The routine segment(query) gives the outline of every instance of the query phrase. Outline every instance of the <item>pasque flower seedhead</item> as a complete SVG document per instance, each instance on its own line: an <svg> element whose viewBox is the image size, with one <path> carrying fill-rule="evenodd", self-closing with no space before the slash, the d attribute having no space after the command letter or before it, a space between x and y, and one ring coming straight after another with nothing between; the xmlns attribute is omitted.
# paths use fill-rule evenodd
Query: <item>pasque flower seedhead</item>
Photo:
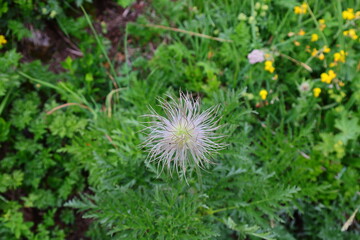
<svg viewBox="0 0 360 240"><path fill-rule="evenodd" d="M200 104L199 99L195 99L188 94L180 93L180 98L177 100L168 95L169 101L159 99L160 105L166 116L159 115L154 109L150 108L151 114L145 115L151 119L147 128L147 135L144 144L149 153L148 160L157 162L159 166L164 167L170 170L175 169L184 173L190 167L198 167L203 168L210 162L210 157L225 146L218 141L223 137L215 133L220 127L218 124L217 111L218 107L212 107L202 112L200 110Z"/></svg>

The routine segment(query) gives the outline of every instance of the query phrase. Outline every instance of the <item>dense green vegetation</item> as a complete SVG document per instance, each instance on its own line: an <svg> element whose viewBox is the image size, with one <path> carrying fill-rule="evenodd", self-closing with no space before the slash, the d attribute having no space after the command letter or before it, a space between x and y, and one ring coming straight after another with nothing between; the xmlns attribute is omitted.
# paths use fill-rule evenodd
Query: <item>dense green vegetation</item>
<svg viewBox="0 0 360 240"><path fill-rule="evenodd" d="M360 123L360 0L332 1L258 0L235 1L221 0L154 0L150 2L127 0L73 0L69 1L47 0L0 0L0 239L216 239L360 239L360 217ZM217 154L211 155L212 164L196 171L190 166L187 172L170 172L149 159L148 150L142 146L146 140L150 107L165 117L164 111L159 105L159 98L178 98L181 91L200 98L202 111L217 106L221 140L226 147Z"/></svg>

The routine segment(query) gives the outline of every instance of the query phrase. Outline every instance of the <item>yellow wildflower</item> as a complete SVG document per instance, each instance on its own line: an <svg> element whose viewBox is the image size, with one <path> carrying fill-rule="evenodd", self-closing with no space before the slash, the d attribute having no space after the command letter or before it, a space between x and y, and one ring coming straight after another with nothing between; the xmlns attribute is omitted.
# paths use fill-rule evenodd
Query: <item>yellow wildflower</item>
<svg viewBox="0 0 360 240"><path fill-rule="evenodd" d="M0 35L0 47L5 44L7 43L7 41L3 35Z"/></svg>
<svg viewBox="0 0 360 240"><path fill-rule="evenodd" d="M305 34L306 32L302 29L298 32L299 37L300 36L306 35Z"/></svg>
<svg viewBox="0 0 360 240"><path fill-rule="evenodd" d="M271 61L267 60L266 62L265 60L265 65L264 69L267 71L271 73L273 73L275 69L272 64L274 63Z"/></svg>
<svg viewBox="0 0 360 240"><path fill-rule="evenodd" d="M311 36L311 42L319 41L318 40L319 38L317 34L313 33Z"/></svg>
<svg viewBox="0 0 360 240"><path fill-rule="evenodd" d="M259 92L259 94L262 100L265 100L266 99L268 94L267 90L263 89Z"/></svg>
<svg viewBox="0 0 360 240"><path fill-rule="evenodd" d="M308 4L304 2L303 4L302 2L301 8L305 10L306 13L308 6Z"/></svg>
<svg viewBox="0 0 360 240"><path fill-rule="evenodd" d="M294 13L297 14L305 14L307 13L307 9L308 7L307 3L304 3L299 6L295 6L294 9Z"/></svg>
<svg viewBox="0 0 360 240"><path fill-rule="evenodd" d="M302 14L302 10L300 6L295 6L294 9L294 13L297 14Z"/></svg>
<svg viewBox="0 0 360 240"><path fill-rule="evenodd" d="M356 40L358 37L356 33L355 29L351 29L344 31L343 34L345 36L351 37L353 40Z"/></svg>
<svg viewBox="0 0 360 240"><path fill-rule="evenodd" d="M314 88L313 90L313 94L315 98L319 97L320 93L321 93L321 89L319 88Z"/></svg>
<svg viewBox="0 0 360 240"><path fill-rule="evenodd" d="M336 77L336 73L332 70L329 70L328 73L322 73L321 76L321 81L326 83L329 84L330 84L335 77Z"/></svg>
<svg viewBox="0 0 360 240"><path fill-rule="evenodd" d="M338 85L341 87L345 86L345 83L341 81L339 81Z"/></svg>
<svg viewBox="0 0 360 240"><path fill-rule="evenodd" d="M322 32L326 27L325 20L324 19L320 19L319 22L319 27Z"/></svg>
<svg viewBox="0 0 360 240"><path fill-rule="evenodd" d="M296 46L300 46L302 44L300 42L296 41L294 41L294 45Z"/></svg>
<svg viewBox="0 0 360 240"><path fill-rule="evenodd" d="M333 70L329 70L328 73L330 78L333 79L337 76L335 72Z"/></svg>
<svg viewBox="0 0 360 240"><path fill-rule="evenodd" d="M327 84L331 83L331 79L329 77L327 73L322 73L321 76L321 81L324 82L329 83Z"/></svg>
<svg viewBox="0 0 360 240"><path fill-rule="evenodd" d="M316 56L318 54L318 50L315 48L314 48L311 53L311 56Z"/></svg>
<svg viewBox="0 0 360 240"><path fill-rule="evenodd" d="M325 45L323 48L323 52L326 53L328 53L332 50L330 48Z"/></svg>
<svg viewBox="0 0 360 240"><path fill-rule="evenodd" d="M348 9L342 12L342 15L343 19L347 20L351 20L355 18L354 9L350 8L348 8Z"/></svg>
<svg viewBox="0 0 360 240"><path fill-rule="evenodd" d="M311 54L313 57L317 57L318 59L323 60L325 59L325 57L324 53L328 53L332 50L325 45L319 52L315 47L313 50L311 53Z"/></svg>
<svg viewBox="0 0 360 240"><path fill-rule="evenodd" d="M334 61L337 62L341 62L345 63L346 58L345 60L347 53L343 50L342 50L339 52L334 53Z"/></svg>
<svg viewBox="0 0 360 240"><path fill-rule="evenodd" d="M334 54L334 61L336 62L341 61L342 57L340 53L339 54L338 52Z"/></svg>

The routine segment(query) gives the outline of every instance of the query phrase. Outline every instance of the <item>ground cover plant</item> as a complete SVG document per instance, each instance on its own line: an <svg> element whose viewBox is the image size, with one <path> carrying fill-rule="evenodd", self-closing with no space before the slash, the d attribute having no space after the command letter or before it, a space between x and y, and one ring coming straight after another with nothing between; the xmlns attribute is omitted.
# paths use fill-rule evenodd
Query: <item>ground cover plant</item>
<svg viewBox="0 0 360 240"><path fill-rule="evenodd" d="M56 1L0 0L0 239L337 239L359 239L360 175L360 111L360 0L305 1L271 0L222 1L190 0L183 1L161 0L146 1L116 0Z"/></svg>

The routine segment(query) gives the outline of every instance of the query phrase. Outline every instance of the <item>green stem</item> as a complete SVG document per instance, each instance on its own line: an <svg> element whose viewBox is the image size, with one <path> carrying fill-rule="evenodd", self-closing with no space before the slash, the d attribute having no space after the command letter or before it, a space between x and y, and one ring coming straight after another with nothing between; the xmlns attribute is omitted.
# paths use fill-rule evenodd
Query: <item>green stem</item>
<svg viewBox="0 0 360 240"><path fill-rule="evenodd" d="M60 83L61 85L61 87L59 87L55 85L39 79L32 77L25 73L21 71L18 71L19 75L20 75L34 82L53 89L57 91L57 92L61 94L66 95L66 93L70 93L78 102L78 103L86 105L91 113L95 116L93 117L96 118L97 117L96 113L90 106L90 105L84 97L81 97L73 91L67 87L64 83Z"/></svg>
<svg viewBox="0 0 360 240"><path fill-rule="evenodd" d="M337 34L335 35L340 37L340 41L341 49L344 49L344 44L345 46L343 34L341 34L344 28L343 23L342 14L342 10L341 1L339 0L337 2L337 16L339 23L341 23Z"/></svg>
<svg viewBox="0 0 360 240"><path fill-rule="evenodd" d="M5 97L2 101L0 107L0 117L4 109L11 94L13 90L13 88L11 88L7 93Z"/></svg>
<svg viewBox="0 0 360 240"><path fill-rule="evenodd" d="M214 210L210 210L208 211L208 215L212 215L212 214L224 211L236 209L241 208L237 206L232 206L230 207L222 208ZM242 206L242 207L246 207L258 204L272 200L274 199L271 198L267 198L260 200L249 203L246 203L248 204Z"/></svg>
<svg viewBox="0 0 360 240"><path fill-rule="evenodd" d="M112 75L115 80L117 75L115 69L110 59L109 58L107 53L103 45L101 40L100 40L99 36L94 27L88 15L83 7L81 5L81 8L88 23L91 29L100 48L102 52L105 57L107 62L108 62L110 67L111 73Z"/></svg>
<svg viewBox="0 0 360 240"><path fill-rule="evenodd" d="M49 83L39 79L37 79L28 75L25 73L21 71L18 71L19 75L20 75L30 80L40 84L47 87L54 89L60 92L62 91L62 89L53 84Z"/></svg>
<svg viewBox="0 0 360 240"><path fill-rule="evenodd" d="M271 42L273 43L277 42L277 40L280 35L279 33L280 31L283 27L283 26L287 20L288 16L293 12L290 10L289 9L283 18L281 22L275 32L275 39ZM291 40L293 40L292 38Z"/></svg>
<svg viewBox="0 0 360 240"><path fill-rule="evenodd" d="M257 42L256 35L255 26L256 28L255 24L255 13L254 0L251 0L251 15L254 19L254 21L251 22L251 29L253 42L254 46Z"/></svg>
<svg viewBox="0 0 360 240"><path fill-rule="evenodd" d="M220 212L234 209L239 208L234 206L233 207L223 208L215 210L211 210L209 214L212 215L215 213L216 213Z"/></svg>
<svg viewBox="0 0 360 240"><path fill-rule="evenodd" d="M310 15L314 22L316 26L320 31L320 34L326 46L327 45L328 47L328 43L326 37L323 32L323 31L320 30L320 25L317 20L309 5L308 4L308 8Z"/></svg>

